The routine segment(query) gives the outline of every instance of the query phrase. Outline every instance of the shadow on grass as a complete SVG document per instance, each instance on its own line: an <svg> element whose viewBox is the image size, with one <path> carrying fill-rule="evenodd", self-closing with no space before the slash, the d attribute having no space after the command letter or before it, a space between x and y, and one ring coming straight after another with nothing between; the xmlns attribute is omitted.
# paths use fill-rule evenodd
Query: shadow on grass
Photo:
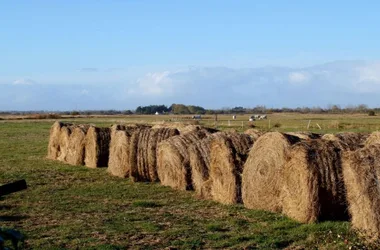
<svg viewBox="0 0 380 250"><path fill-rule="evenodd" d="M4 222L13 222L23 220L29 218L28 216L0 216L0 223L1 221Z"/></svg>

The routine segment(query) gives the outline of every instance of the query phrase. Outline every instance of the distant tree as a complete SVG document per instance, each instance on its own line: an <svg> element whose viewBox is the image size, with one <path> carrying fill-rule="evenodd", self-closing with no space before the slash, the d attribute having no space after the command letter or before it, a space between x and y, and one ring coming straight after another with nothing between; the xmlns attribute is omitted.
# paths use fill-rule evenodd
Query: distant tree
<svg viewBox="0 0 380 250"><path fill-rule="evenodd" d="M155 114L157 112L161 113L168 112L169 109L164 105L151 105L147 106L138 106L136 109L136 114Z"/></svg>
<svg viewBox="0 0 380 250"><path fill-rule="evenodd" d="M170 108L170 111L174 114L190 114L190 111L186 105L180 104L172 104Z"/></svg>
<svg viewBox="0 0 380 250"><path fill-rule="evenodd" d="M375 112L376 111L370 110L368 113L369 116L375 116L376 115Z"/></svg>

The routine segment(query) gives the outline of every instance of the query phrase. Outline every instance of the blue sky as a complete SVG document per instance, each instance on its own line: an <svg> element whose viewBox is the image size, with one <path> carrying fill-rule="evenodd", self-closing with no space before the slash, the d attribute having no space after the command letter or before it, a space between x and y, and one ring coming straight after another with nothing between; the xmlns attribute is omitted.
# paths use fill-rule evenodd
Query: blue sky
<svg viewBox="0 0 380 250"><path fill-rule="evenodd" d="M256 72L254 77L242 72L246 69L261 69L267 66L276 67L267 77L274 79L276 75L283 75L283 69L293 68L281 81L286 82L293 76L324 64L334 61L334 67L324 69L336 76L333 81L329 78L309 78L308 82L343 86L348 76L356 73L357 81L349 84L377 90L377 78L372 75L363 79L363 67L370 67L369 71L376 73L380 52L380 15L380 1L196 1L175 1L120 0L116 1L0 1L0 91L6 100L0 100L0 109L71 109L78 106L83 109L96 108L132 109L139 105L180 102L185 94L187 103L212 107L216 106L214 99L228 96L228 92L215 96L211 93L199 99L199 93L189 96L175 88L183 89L208 84L210 89L226 86L250 86L253 93L256 89L252 82L260 82ZM322 99L311 102L306 99L295 103L287 99L276 101L276 105L264 102L268 99L254 93L255 100L237 98L217 103L222 106L253 106L262 104L279 106L326 105L337 102L342 105L361 103L380 106L376 101L358 94L354 98ZM86 96L98 99L74 105L77 96L68 94L58 98L67 102L67 106L57 105L45 95L41 88L50 88L50 95L54 95L57 86L75 89ZM263 86L268 93L276 92L275 84L268 80ZM228 82L223 82L230 69L236 71ZM192 75L201 71L208 76L201 79ZM31 98L21 98L15 94L24 92ZM218 75L210 77L215 68L219 68ZM341 65L345 70L337 71L337 63ZM36 98L47 100L43 103L35 102ZM13 85L17 85L18 91L11 91ZM27 91L19 86L30 85ZM183 73L178 81L178 71ZM350 88L353 94L358 90Z"/></svg>

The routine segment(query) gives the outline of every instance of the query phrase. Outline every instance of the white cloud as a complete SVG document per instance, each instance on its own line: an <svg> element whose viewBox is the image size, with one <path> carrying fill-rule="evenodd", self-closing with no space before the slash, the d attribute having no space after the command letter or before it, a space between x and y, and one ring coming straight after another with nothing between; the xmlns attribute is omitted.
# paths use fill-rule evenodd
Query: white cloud
<svg viewBox="0 0 380 250"><path fill-rule="evenodd" d="M308 74L304 72L291 72L290 74L289 72L288 79L290 83L298 84L301 84L309 81L310 78Z"/></svg>
<svg viewBox="0 0 380 250"><path fill-rule="evenodd" d="M18 79L14 81L13 82L14 85L32 85L37 83L33 80L26 78L21 78L19 79Z"/></svg>
<svg viewBox="0 0 380 250"><path fill-rule="evenodd" d="M99 69L97 68L82 68L78 70L81 72L99 72Z"/></svg>
<svg viewBox="0 0 380 250"><path fill-rule="evenodd" d="M369 81L376 82L380 82L380 63L376 63L374 64L370 64L363 67L358 67L357 69L359 73L359 82Z"/></svg>
<svg viewBox="0 0 380 250"><path fill-rule="evenodd" d="M89 95L89 91L86 89L82 89L81 94L82 95Z"/></svg>
<svg viewBox="0 0 380 250"><path fill-rule="evenodd" d="M139 92L144 95L149 95L160 96L170 94L173 92L173 81L171 78L171 72L169 71L163 71L165 72L149 73L144 77L138 80L137 82L138 90L133 89L128 92L135 93L139 93Z"/></svg>

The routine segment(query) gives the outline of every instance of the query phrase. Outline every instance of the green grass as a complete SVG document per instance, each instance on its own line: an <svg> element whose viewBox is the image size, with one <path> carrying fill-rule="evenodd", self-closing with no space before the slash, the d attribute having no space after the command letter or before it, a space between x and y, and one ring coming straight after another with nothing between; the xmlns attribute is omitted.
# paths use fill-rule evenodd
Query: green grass
<svg viewBox="0 0 380 250"><path fill-rule="evenodd" d="M291 246L297 246L309 249L346 249L350 246L362 247L362 244L347 222L326 222L309 225L303 225L281 215L263 211L249 210L240 205L230 206L222 205L215 202L197 199L192 192L176 191L155 183L133 183L128 180L110 176L105 169L91 169L81 166L72 166L45 159L51 121L2 122L0 124L0 183L6 183L20 179L26 179L28 186L27 190L9 195L0 199L0 226L19 230L27 236L26 247L36 249L123 249L127 248L140 249L160 249L168 247L183 249L201 248L264 249L279 249ZM114 121L98 120L103 126L108 125Z"/></svg>

